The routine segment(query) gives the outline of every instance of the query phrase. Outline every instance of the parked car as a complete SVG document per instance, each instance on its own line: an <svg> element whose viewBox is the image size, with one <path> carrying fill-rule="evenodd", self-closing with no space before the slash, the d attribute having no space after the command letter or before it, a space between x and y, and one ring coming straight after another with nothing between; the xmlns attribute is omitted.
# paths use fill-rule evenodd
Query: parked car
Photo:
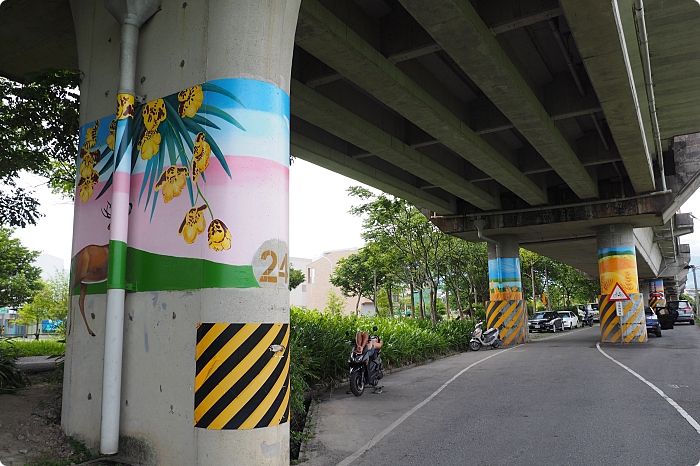
<svg viewBox="0 0 700 466"><path fill-rule="evenodd" d="M661 330L661 326L657 317L653 309L649 307L645 307L645 315L647 334L652 333L656 335L657 338L662 336Z"/></svg>
<svg viewBox="0 0 700 466"><path fill-rule="evenodd" d="M558 311L557 313L560 315L563 321L563 325L564 329L571 329L578 328L579 324L579 318L574 312L570 311Z"/></svg>
<svg viewBox="0 0 700 466"><path fill-rule="evenodd" d="M551 311L542 311L540 312L536 312L530 320L528 320L528 328L530 332L535 331L541 332L544 331L549 331L556 332L557 329L563 331L564 329L563 319L557 312Z"/></svg>
<svg viewBox="0 0 700 466"><path fill-rule="evenodd" d="M678 311L671 309L667 307L660 307L655 309L656 314L659 321L660 326L662 330L673 329L676 318L678 315Z"/></svg>
<svg viewBox="0 0 700 466"><path fill-rule="evenodd" d="M688 323L691 325L695 324L693 309L687 300L678 300L674 301L667 301L667 308L677 311L678 315L675 320L675 323L679 323L683 322Z"/></svg>

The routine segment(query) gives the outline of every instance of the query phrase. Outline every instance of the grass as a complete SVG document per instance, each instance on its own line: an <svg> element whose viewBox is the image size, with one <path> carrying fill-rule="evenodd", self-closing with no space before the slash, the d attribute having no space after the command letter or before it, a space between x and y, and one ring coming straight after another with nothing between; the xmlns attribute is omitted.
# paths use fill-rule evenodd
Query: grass
<svg viewBox="0 0 700 466"><path fill-rule="evenodd" d="M65 352L65 342L57 340L38 340L12 339L10 343L4 341L0 341L0 348L9 344L11 344L15 351L16 357L37 356L48 356L60 354Z"/></svg>

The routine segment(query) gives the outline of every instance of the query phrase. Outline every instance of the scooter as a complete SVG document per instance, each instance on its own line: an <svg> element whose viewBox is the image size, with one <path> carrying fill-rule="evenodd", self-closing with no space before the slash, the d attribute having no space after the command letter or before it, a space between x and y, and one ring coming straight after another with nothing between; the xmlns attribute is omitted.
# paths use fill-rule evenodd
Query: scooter
<svg viewBox="0 0 700 466"><path fill-rule="evenodd" d="M584 327L587 325L590 327L594 326L593 325L593 318L589 313L589 315L582 318L582 327Z"/></svg>
<svg viewBox="0 0 700 466"><path fill-rule="evenodd" d="M348 342L353 348L348 359L348 363L350 368L350 391L356 396L361 396L364 392L365 386L368 385L374 387L376 393L381 393L381 387L378 387L378 381L383 378L384 370L380 355L381 349L376 349L369 351L364 347L361 354L356 353L356 342L353 340ZM378 336L371 336L370 340L379 341ZM374 325L373 332L379 330Z"/></svg>
<svg viewBox="0 0 700 466"><path fill-rule="evenodd" d="M499 330L493 327L484 332L481 329L483 322L478 322L472 337L469 343L469 346L472 351L478 351L483 346L490 346L495 349L501 346L501 342L499 335Z"/></svg>

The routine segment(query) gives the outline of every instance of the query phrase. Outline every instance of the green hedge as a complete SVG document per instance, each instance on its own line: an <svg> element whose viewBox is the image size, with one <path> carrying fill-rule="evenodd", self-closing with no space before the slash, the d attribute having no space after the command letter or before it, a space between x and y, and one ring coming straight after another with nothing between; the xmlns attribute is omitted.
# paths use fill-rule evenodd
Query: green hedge
<svg viewBox="0 0 700 466"><path fill-rule="evenodd" d="M382 349L382 360L385 367L397 367L451 352L466 350L474 328L474 322L467 320L440 321L435 326L428 320L405 318L360 317L333 315L291 307L290 352L291 356L290 367L292 421L304 415L304 394L310 386L319 383L328 386L336 386L346 378L348 373L347 359L351 349L348 341L353 340L357 331L367 331L371 333L374 325L378 327L377 334L385 344Z"/></svg>

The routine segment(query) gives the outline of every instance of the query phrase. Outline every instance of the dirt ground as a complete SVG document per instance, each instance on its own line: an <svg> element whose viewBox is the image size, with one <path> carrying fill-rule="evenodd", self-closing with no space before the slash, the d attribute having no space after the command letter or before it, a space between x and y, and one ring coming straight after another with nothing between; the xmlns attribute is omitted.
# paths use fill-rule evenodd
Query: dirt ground
<svg viewBox="0 0 700 466"><path fill-rule="evenodd" d="M33 465L51 465L70 458L75 464L89 459L85 454L81 455L80 445L71 443L60 429L61 397L62 384L58 370L29 375L32 385L13 394L0 394L0 465L6 466Z"/></svg>

